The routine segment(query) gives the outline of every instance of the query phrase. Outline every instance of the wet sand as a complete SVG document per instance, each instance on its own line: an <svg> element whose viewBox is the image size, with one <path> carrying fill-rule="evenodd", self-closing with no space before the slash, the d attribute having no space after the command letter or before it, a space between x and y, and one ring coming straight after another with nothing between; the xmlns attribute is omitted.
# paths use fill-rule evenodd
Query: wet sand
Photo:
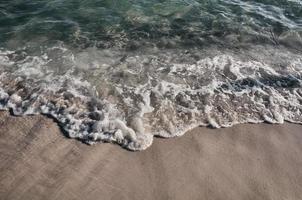
<svg viewBox="0 0 302 200"><path fill-rule="evenodd" d="M127 199L131 200L154 199L181 199L199 199L234 200L281 199L298 200L302 199L302 126L294 124L275 125L263 124L252 125L254 124L239 125L225 129L196 128L182 137L171 139L156 139L153 145L147 150L140 152L131 152L112 144L100 144L89 146L73 139L67 139L53 120L42 116L13 117L6 112L0 112L0 200L37 199L56 199L60 200L69 199L91 199L114 200Z"/></svg>

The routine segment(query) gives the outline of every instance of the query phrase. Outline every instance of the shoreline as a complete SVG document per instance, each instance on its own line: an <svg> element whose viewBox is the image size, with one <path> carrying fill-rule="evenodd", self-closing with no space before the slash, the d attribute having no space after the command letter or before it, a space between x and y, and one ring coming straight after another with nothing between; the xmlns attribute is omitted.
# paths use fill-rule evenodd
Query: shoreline
<svg viewBox="0 0 302 200"><path fill-rule="evenodd" d="M167 139L155 138L152 146L146 150L139 152L128 151L117 145L107 144L98 144L90 146L73 139L67 139L60 130L59 126L51 119L41 115L18 117L11 116L8 112L0 112L0 162L0 199L7 199L150 199L291 199L302 199L302 176L300 172L302 167L302 125L286 123L282 125L260 124L243 124L221 129L214 129L203 127L198 127L179 137Z"/></svg>

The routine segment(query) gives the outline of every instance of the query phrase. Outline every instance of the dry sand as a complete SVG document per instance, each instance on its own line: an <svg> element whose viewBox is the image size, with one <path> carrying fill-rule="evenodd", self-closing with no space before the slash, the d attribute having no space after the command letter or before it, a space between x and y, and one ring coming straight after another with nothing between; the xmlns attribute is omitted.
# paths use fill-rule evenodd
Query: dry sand
<svg viewBox="0 0 302 200"><path fill-rule="evenodd" d="M275 125L262 124L258 125L239 125L232 128L222 129L197 128L182 137L173 139L156 139L151 148L141 152L129 152L116 145L108 144L100 144L89 146L75 140L65 138L56 124L53 120L42 116L16 117L11 116L6 112L0 112L0 200L35 199L56 199L60 200L69 199L98 199L103 200L112 199L116 200L127 199L131 200L156 199L173 199L189 200L193 199L242 200L273 199L302 200L302 126L293 124Z"/></svg>

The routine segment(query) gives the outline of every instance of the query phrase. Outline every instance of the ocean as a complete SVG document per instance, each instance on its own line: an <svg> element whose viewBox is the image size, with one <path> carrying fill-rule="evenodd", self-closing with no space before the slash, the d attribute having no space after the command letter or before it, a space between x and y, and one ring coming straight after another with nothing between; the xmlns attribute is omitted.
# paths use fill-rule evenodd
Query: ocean
<svg viewBox="0 0 302 200"><path fill-rule="evenodd" d="M54 118L68 137L77 139L90 144L105 142L115 143L130 150L143 150L151 146L154 136L166 138L180 136L191 129L200 126L209 126L213 128L222 128L244 123L280 123L289 122L302 124L302 0L296 0L58 0L0 0L0 110L8 110L15 115L43 114Z"/></svg>

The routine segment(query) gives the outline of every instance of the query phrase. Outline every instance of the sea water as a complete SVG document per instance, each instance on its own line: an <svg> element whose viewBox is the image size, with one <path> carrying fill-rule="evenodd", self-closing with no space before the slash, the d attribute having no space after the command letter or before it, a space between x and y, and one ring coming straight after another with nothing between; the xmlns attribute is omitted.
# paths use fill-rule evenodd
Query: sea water
<svg viewBox="0 0 302 200"><path fill-rule="evenodd" d="M151 145L154 136L169 137L180 136L190 129L200 126L210 126L214 128L227 127L242 123L281 123L285 121L302 124L302 0L296 0L59 0L0 0L0 110L9 110L16 115L44 114L53 117L71 138L75 138L91 144L99 142L109 142L116 143L131 150L143 150Z"/></svg>

